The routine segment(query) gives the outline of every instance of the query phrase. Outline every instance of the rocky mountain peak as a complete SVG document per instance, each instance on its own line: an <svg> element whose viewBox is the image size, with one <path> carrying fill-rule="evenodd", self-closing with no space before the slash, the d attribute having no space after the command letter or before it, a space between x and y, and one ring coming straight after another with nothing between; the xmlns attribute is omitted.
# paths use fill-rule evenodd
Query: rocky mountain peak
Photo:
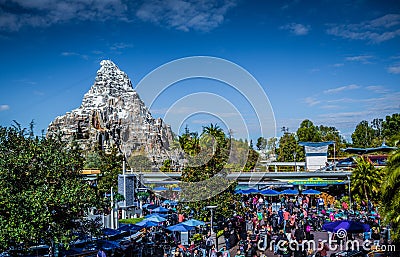
<svg viewBox="0 0 400 257"><path fill-rule="evenodd" d="M111 60L104 60L100 62L101 66L97 73L94 83L89 90L84 96L80 107L69 112L62 116L57 117L48 127L48 136L61 131L66 139L74 137L78 140L84 149L91 149L99 147L106 150L114 146L118 147L122 152L128 156L134 151L140 150L146 152L148 156L157 162L160 159L165 159L169 154L169 146L173 139L172 132L169 125L165 124L162 119L154 119L148 109L138 95L133 89L132 84L127 74L122 71Z"/></svg>

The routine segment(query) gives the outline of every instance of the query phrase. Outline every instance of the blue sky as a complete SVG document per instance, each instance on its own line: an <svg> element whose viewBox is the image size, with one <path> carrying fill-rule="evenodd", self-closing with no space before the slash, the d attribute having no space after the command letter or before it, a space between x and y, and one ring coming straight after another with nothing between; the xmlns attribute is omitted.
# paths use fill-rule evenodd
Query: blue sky
<svg viewBox="0 0 400 257"><path fill-rule="evenodd" d="M228 60L243 67L260 83L269 99L275 116L278 137L282 125L295 132L302 120L309 119L318 125L336 126L348 140L357 123L361 121L384 117L400 110L400 3L396 1L355 1L335 0L307 1L210 1L166 0L162 1L86 0L53 1L49 0L0 0L0 88L0 125L9 127L14 119L26 126L34 118L38 134L56 117L79 106L83 96L93 83L101 59L110 59L129 75L134 85L158 66L177 59L190 56L214 56ZM228 99L245 117L263 110L253 110L235 92L218 82L204 79L195 79L178 83L170 88L151 109L153 115L162 117L174 101L196 92L210 92ZM189 128L197 129L205 122L219 120L206 115L200 114L187 121ZM250 126L250 137L256 139L259 135Z"/></svg>

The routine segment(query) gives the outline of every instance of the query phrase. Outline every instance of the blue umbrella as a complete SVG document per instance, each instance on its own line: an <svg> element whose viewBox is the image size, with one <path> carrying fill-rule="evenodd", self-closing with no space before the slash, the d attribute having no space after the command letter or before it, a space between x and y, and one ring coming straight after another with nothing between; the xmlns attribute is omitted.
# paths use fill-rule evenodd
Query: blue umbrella
<svg viewBox="0 0 400 257"><path fill-rule="evenodd" d="M179 187L175 187L177 188L173 188L172 191L181 191L181 188Z"/></svg>
<svg viewBox="0 0 400 257"><path fill-rule="evenodd" d="M297 190L287 189L285 190L280 192L280 194L282 194L295 195L299 193Z"/></svg>
<svg viewBox="0 0 400 257"><path fill-rule="evenodd" d="M103 230L103 234L107 236L113 236L121 233L120 231L108 228L104 228Z"/></svg>
<svg viewBox="0 0 400 257"><path fill-rule="evenodd" d="M335 232L335 233L341 230L345 230L348 233L354 233L369 232L370 230L370 226L366 224L359 222L348 220L341 220L339 221L329 222L324 224L322 227L325 231Z"/></svg>
<svg viewBox="0 0 400 257"><path fill-rule="evenodd" d="M311 189L310 189L303 191L302 194L314 195L321 194L321 192L317 190Z"/></svg>
<svg viewBox="0 0 400 257"><path fill-rule="evenodd" d="M275 190L269 189L264 190L260 191L261 194L270 196L279 195L279 192Z"/></svg>
<svg viewBox="0 0 400 257"><path fill-rule="evenodd" d="M156 187L152 189L155 191L165 191L168 189L164 187Z"/></svg>
<svg viewBox="0 0 400 257"><path fill-rule="evenodd" d="M136 225L142 227L140 228L145 228L154 226L158 226L158 222L147 220L146 219L142 221L135 224Z"/></svg>
<svg viewBox="0 0 400 257"><path fill-rule="evenodd" d="M162 217L158 216L154 216L147 218L144 220L156 222L158 223L166 221L166 219Z"/></svg>
<svg viewBox="0 0 400 257"><path fill-rule="evenodd" d="M193 227L197 226L201 226L205 225L205 223L201 221L195 219L192 219L185 221L181 223L179 224L181 224Z"/></svg>
<svg viewBox="0 0 400 257"><path fill-rule="evenodd" d="M141 229L140 226L138 226L134 224L128 224L124 225L118 228L117 230L120 231L136 231Z"/></svg>
<svg viewBox="0 0 400 257"><path fill-rule="evenodd" d="M248 194L259 193L259 190L254 188L251 188L243 190L242 191L243 194Z"/></svg>
<svg viewBox="0 0 400 257"><path fill-rule="evenodd" d="M164 218L168 215L164 214L157 213L153 213L145 216L146 220L148 218L155 217L159 217Z"/></svg>
<svg viewBox="0 0 400 257"><path fill-rule="evenodd" d="M164 213L169 212L169 209L162 207L158 207L154 209L153 208L152 212L160 213Z"/></svg>
<svg viewBox="0 0 400 257"><path fill-rule="evenodd" d="M149 210L157 208L159 206L152 204L145 204L141 207L148 209L151 209Z"/></svg>
<svg viewBox="0 0 400 257"><path fill-rule="evenodd" d="M233 192L236 194L241 194L244 192L240 189L237 189Z"/></svg>
<svg viewBox="0 0 400 257"><path fill-rule="evenodd" d="M179 224L167 227L166 228L166 229L171 231L186 232L194 229L195 227L188 226L181 223Z"/></svg>

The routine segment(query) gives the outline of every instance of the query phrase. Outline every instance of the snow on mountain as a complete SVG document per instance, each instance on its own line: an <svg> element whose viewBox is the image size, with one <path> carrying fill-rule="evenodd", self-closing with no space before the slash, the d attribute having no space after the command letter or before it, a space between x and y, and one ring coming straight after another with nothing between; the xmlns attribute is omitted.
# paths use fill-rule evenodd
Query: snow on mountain
<svg viewBox="0 0 400 257"><path fill-rule="evenodd" d="M57 117L48 127L48 136L62 132L64 139L76 138L84 149L92 149L98 147L106 150L113 146L119 147L126 156L131 155L132 151L144 150L147 155L156 161L162 159L166 159L169 154L169 147L173 139L173 135L170 126L164 123L162 119L154 119L146 106L132 86L132 84L128 76L122 71L110 60L104 60L100 62L101 66L97 73L94 83L90 89L84 96L80 107L69 112L62 116Z"/></svg>

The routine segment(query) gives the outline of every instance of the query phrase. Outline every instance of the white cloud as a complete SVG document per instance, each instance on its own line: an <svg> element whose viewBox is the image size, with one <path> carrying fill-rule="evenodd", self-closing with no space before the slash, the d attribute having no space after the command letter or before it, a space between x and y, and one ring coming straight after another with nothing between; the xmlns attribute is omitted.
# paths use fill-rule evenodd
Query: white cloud
<svg viewBox="0 0 400 257"><path fill-rule="evenodd" d="M394 65L389 67L388 66L387 70L389 73L396 74L400 74L400 65Z"/></svg>
<svg viewBox="0 0 400 257"><path fill-rule="evenodd" d="M5 111L10 109L10 106L8 105L0 105L0 111Z"/></svg>
<svg viewBox="0 0 400 257"><path fill-rule="evenodd" d="M359 62L360 62L364 64L367 64L371 62L369 60L373 58L373 56L369 55L359 55L357 56L350 56L345 58L346 61Z"/></svg>
<svg viewBox="0 0 400 257"><path fill-rule="evenodd" d="M136 12L136 16L141 20L154 23L158 25L183 31L197 30L200 31L209 31L217 27L223 23L227 11L236 5L236 1L231 0L214 1L204 0L200 1L194 0L148 0L143 3Z"/></svg>
<svg viewBox="0 0 400 257"><path fill-rule="evenodd" d="M69 56L76 56L81 58L85 60L88 60L88 56L86 55L74 52L62 52L61 55L64 56L68 57Z"/></svg>
<svg viewBox="0 0 400 257"><path fill-rule="evenodd" d="M342 63L337 63L332 65L334 67L341 67L345 65Z"/></svg>
<svg viewBox="0 0 400 257"><path fill-rule="evenodd" d="M63 23L71 20L88 21L100 21L120 19L125 21L127 18L127 5L121 0L77 0L69 1L37 0L0 0L0 30L16 31L25 26L38 27L46 27L55 24Z"/></svg>
<svg viewBox="0 0 400 257"><path fill-rule="evenodd" d="M284 26L280 27L282 29L287 30L296 35L306 35L308 34L310 30L310 26L302 25L304 24L295 23L291 23Z"/></svg>
<svg viewBox="0 0 400 257"><path fill-rule="evenodd" d="M360 86L353 84L345 86L329 89L324 91L325 94L329 94L342 92L343 91L352 90L360 88Z"/></svg>
<svg viewBox="0 0 400 257"><path fill-rule="evenodd" d="M367 41L371 43L380 43L394 38L400 36L400 14L388 14L383 16L376 19L371 20L353 24L337 24L329 25L330 27L327 31L327 33L336 36L348 39L357 40L363 40Z"/></svg>
<svg viewBox="0 0 400 257"><path fill-rule="evenodd" d="M317 98L312 97L308 97L304 99L304 102L309 106L313 106L318 104L322 101L315 99Z"/></svg>
<svg viewBox="0 0 400 257"><path fill-rule="evenodd" d="M385 88L385 87L378 85L374 85L376 86L368 86L365 88L369 91L371 91L375 93L385 93L389 92L388 89Z"/></svg>
<svg viewBox="0 0 400 257"><path fill-rule="evenodd" d="M128 48L132 48L133 46L133 44L120 42L121 43L116 43L111 46L110 49L113 50L119 50Z"/></svg>

